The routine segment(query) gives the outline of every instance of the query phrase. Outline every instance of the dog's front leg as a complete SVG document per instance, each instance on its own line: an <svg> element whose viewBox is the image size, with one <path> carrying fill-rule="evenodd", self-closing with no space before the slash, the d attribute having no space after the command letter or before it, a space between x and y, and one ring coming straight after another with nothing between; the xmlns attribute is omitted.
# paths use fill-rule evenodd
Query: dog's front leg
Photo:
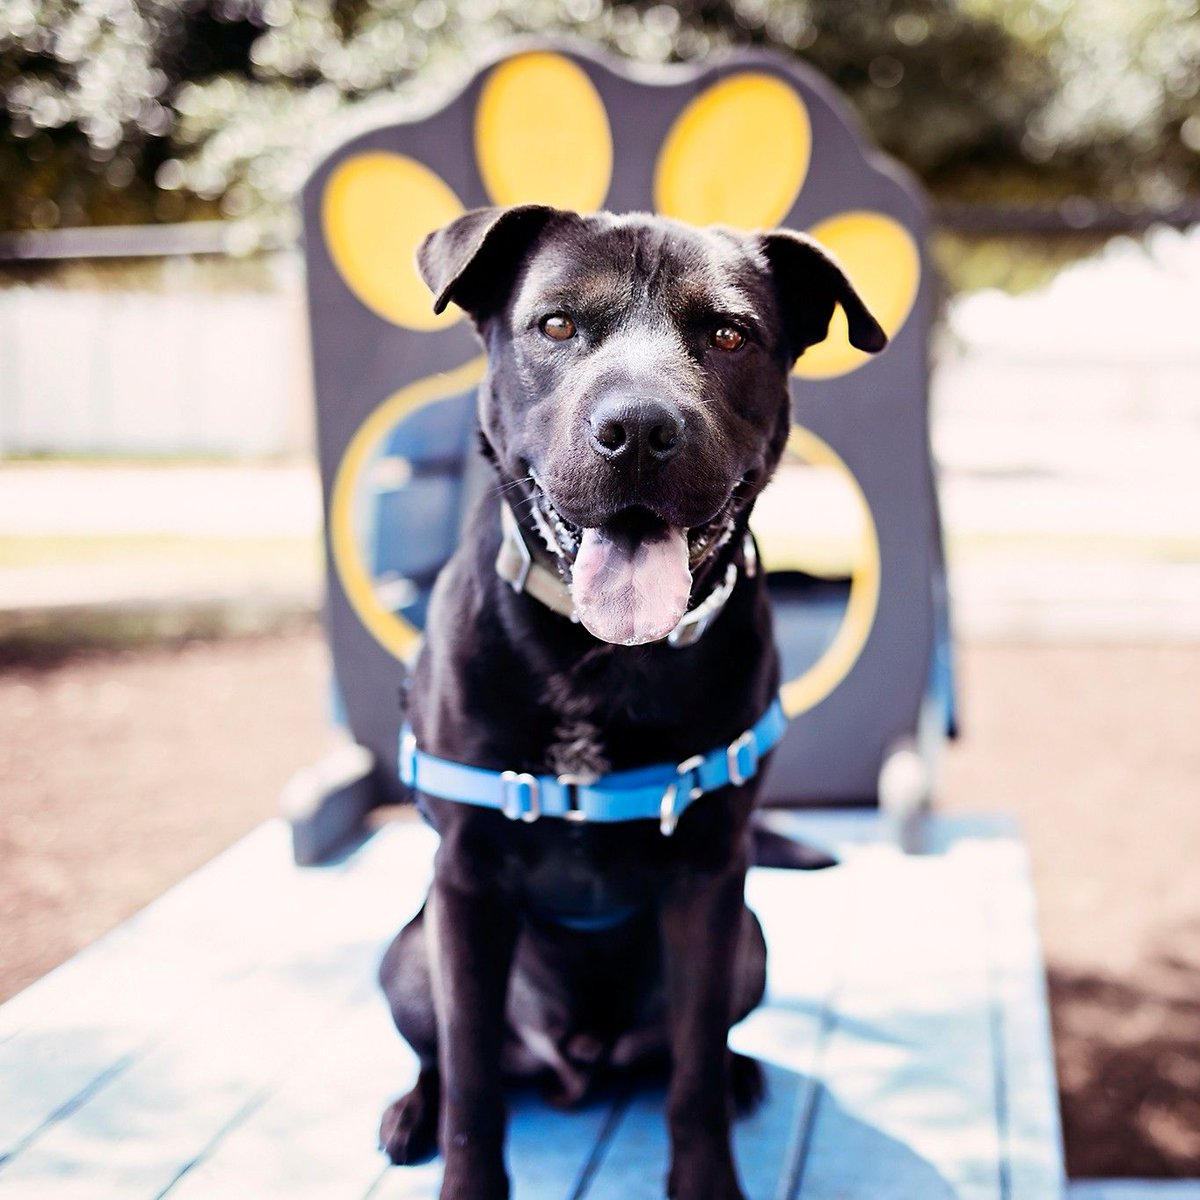
<svg viewBox="0 0 1200 1200"><path fill-rule="evenodd" d="M501 1049L505 1026L505 1000L516 932L514 904L496 885L479 885L474 874L444 840L438 854L430 902L433 935L432 960L441 1089L441 1139L445 1167L441 1200L505 1200L510 1191L503 1156L505 1118L500 1073Z"/></svg>
<svg viewBox="0 0 1200 1200"><path fill-rule="evenodd" d="M731 1106L727 1043L732 1011L732 985L744 899L745 861L738 861L711 872L691 870L681 874L668 893L661 913L666 957L672 1066L667 1112L672 1150L667 1193L675 1200L739 1200L742 1196L733 1161L730 1137Z"/></svg>

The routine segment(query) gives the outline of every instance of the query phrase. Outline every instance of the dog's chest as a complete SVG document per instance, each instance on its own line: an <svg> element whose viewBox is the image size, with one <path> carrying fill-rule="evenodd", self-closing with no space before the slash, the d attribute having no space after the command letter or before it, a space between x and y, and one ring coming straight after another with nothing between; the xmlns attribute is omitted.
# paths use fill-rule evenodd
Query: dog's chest
<svg viewBox="0 0 1200 1200"><path fill-rule="evenodd" d="M554 731L554 740L547 750L547 764L550 770L558 775L572 775L584 778L596 777L606 774L609 768L600 731L596 725L584 719L564 719L557 724Z"/></svg>
<svg viewBox="0 0 1200 1200"><path fill-rule="evenodd" d="M542 699L552 714L553 724L552 740L546 751L547 767L555 773L587 777L603 775L614 769L612 739L616 729L641 721L658 721L662 715L656 711L656 689L642 670L616 669L609 646L598 652L585 655L567 669L547 674L542 691Z"/></svg>

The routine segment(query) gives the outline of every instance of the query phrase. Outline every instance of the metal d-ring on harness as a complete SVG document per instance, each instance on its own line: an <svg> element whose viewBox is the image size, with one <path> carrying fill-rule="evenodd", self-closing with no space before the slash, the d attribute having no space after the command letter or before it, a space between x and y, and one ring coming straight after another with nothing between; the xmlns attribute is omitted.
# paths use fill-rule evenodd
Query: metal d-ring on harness
<svg viewBox="0 0 1200 1200"><path fill-rule="evenodd" d="M454 762L420 751L412 730L406 726L400 737L399 770L401 780L412 789L445 799L496 810L510 819L529 823L550 817L583 823L612 823L656 818L663 836L671 836L684 812L703 795L729 785L740 786L756 775L766 754L782 739L788 721L777 698L759 720L730 743L677 763L659 763L594 778L576 775L537 775L527 772L495 771Z"/></svg>

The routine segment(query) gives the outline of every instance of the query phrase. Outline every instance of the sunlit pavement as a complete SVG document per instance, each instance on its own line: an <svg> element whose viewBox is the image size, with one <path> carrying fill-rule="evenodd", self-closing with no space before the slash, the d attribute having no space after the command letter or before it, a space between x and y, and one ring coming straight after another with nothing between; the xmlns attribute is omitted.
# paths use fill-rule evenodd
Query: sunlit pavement
<svg viewBox="0 0 1200 1200"><path fill-rule="evenodd" d="M959 628L969 635L1027 636L1089 640L1197 638L1200 634L1200 345L1195 336L1196 297L1200 295L1200 228L1185 234L1159 228L1141 244L1117 238L1095 256L1063 271L1043 290L1017 297L984 291L955 300L935 350L932 439L939 464Z"/></svg>
<svg viewBox="0 0 1200 1200"><path fill-rule="evenodd" d="M999 397L991 412L978 394L955 394L948 383L942 386L934 435L958 626L969 635L1094 639L1200 638L1200 402L1187 421L1154 419L1145 415L1098 413L1093 422L1017 413Z"/></svg>
<svg viewBox="0 0 1200 1200"><path fill-rule="evenodd" d="M57 462L0 466L0 633L52 626L69 638L73 621L136 614L148 635L172 630L171 612L205 614L199 627L213 631L270 629L277 621L317 610L322 597L320 540L321 504L316 469L307 462L273 466L129 465L73 464Z"/></svg>
<svg viewBox="0 0 1200 1200"><path fill-rule="evenodd" d="M1188 429L1133 427L1130 422L1079 432L1036 423L1023 441L998 409L983 421L978 398L959 404L942 390L935 434L958 632L966 637L1037 637L1087 639L1200 638L1200 490L1193 473L1200 461L1200 420ZM317 608L321 593L319 538L321 511L317 473L306 463L276 466L107 466L59 464L6 465L0 469L0 612L195 603L276 605L289 612Z"/></svg>

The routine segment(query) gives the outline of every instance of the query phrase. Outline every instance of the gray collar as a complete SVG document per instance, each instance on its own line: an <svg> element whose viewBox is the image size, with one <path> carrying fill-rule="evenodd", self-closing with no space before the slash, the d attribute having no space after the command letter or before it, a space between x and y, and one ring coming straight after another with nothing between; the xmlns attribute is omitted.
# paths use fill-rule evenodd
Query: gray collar
<svg viewBox="0 0 1200 1200"><path fill-rule="evenodd" d="M501 503L502 541L495 565L496 573L517 592L529 595L554 612L575 622L579 619L574 607L569 588L559 575L533 558L518 521L507 503ZM730 562L723 579L700 604L686 613L665 640L674 649L692 645L700 639L725 606L737 582L739 570L736 562ZM752 535L747 531L743 546L744 571L749 578L757 573L757 552Z"/></svg>

